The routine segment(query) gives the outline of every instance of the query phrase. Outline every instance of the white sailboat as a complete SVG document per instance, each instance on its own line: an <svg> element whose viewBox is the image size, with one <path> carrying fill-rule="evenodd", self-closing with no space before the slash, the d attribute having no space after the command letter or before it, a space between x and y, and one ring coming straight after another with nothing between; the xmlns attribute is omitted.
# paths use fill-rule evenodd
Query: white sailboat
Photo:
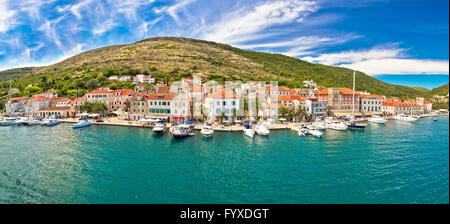
<svg viewBox="0 0 450 224"><path fill-rule="evenodd" d="M347 127L351 129L356 129L363 130L367 125L367 124L359 122L357 122L353 119L355 119L354 113L355 101L355 71L353 71L353 87L352 104L352 112L351 119Z"/></svg>

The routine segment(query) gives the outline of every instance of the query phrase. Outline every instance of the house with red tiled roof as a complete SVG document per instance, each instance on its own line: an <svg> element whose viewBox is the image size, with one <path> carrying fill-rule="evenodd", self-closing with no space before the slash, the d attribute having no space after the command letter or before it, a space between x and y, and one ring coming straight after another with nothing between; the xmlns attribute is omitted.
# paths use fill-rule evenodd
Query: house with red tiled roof
<svg viewBox="0 0 450 224"><path fill-rule="evenodd" d="M139 74L135 76L133 80L133 84L152 83L155 83L156 80L155 77L149 75Z"/></svg>
<svg viewBox="0 0 450 224"><path fill-rule="evenodd" d="M23 97L14 97L8 99L5 104L5 114L8 116L21 116L24 114L25 110L25 104L27 101L27 99Z"/></svg>
<svg viewBox="0 0 450 224"><path fill-rule="evenodd" d="M373 95L360 95L360 103L361 113L366 114L364 115L373 114L380 114L383 112L382 103L386 101L388 101L387 100L386 96L380 95L375 95L371 94Z"/></svg>
<svg viewBox="0 0 450 224"><path fill-rule="evenodd" d="M405 102L392 102L386 101L382 103L383 111L383 113L388 115L392 115L394 116L399 114L412 115L418 115L423 114L423 107L415 103Z"/></svg>
<svg viewBox="0 0 450 224"><path fill-rule="evenodd" d="M26 103L25 108L25 116L33 116L37 117L38 115L38 111L43 108L47 108L50 107L51 102L50 99L52 99L44 96L56 96L51 93L40 93L42 94L37 94L32 96Z"/></svg>
<svg viewBox="0 0 450 224"><path fill-rule="evenodd" d="M131 120L138 120L142 118L145 118L148 114L148 105L147 107L148 101L148 95L146 94L133 94L133 97L130 98L130 104L128 116Z"/></svg>
<svg viewBox="0 0 450 224"><path fill-rule="evenodd" d="M54 97L50 99L50 107L65 107L69 106L70 100L69 98L61 97Z"/></svg>
<svg viewBox="0 0 450 224"><path fill-rule="evenodd" d="M346 88L326 88L320 90L318 94L318 100L323 101L328 101L328 109L336 115L340 116L346 114L352 113L353 109L355 114L359 112L360 104L360 95L355 92L353 100L353 90Z"/></svg>
<svg viewBox="0 0 450 224"><path fill-rule="evenodd" d="M156 94L149 94L147 98L147 102L148 108L147 107L149 117L151 118L158 119L169 120L171 115L171 109L172 101L175 96L174 94L173 94L154 93Z"/></svg>
<svg viewBox="0 0 450 224"><path fill-rule="evenodd" d="M426 113L430 113L432 110L432 103L429 101L423 101L423 106L425 114Z"/></svg>
<svg viewBox="0 0 450 224"><path fill-rule="evenodd" d="M112 91L105 89L98 89L89 92L85 94L85 98L86 102L91 102L91 103L95 102L99 102L103 103L108 107L108 111L111 112L113 112L112 111L113 91Z"/></svg>
<svg viewBox="0 0 450 224"><path fill-rule="evenodd" d="M128 89L119 89L113 91L113 95L111 105L111 109L113 112L116 111L126 111L128 106L126 105L128 104L131 97L132 97L133 91L134 90Z"/></svg>
<svg viewBox="0 0 450 224"><path fill-rule="evenodd" d="M132 79L130 75L126 75L121 77L120 76L119 81L124 82L131 81L131 79Z"/></svg>

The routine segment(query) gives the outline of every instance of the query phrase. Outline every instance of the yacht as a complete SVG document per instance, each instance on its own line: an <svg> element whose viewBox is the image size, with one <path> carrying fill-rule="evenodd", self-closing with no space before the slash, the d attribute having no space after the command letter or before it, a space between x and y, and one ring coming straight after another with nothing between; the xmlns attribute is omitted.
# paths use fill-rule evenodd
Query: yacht
<svg viewBox="0 0 450 224"><path fill-rule="evenodd" d="M88 119L80 119L80 122L77 123L72 126L73 129L87 127L91 125L91 121L90 123Z"/></svg>
<svg viewBox="0 0 450 224"><path fill-rule="evenodd" d="M330 120L332 121L328 121L328 123L326 125L327 128L329 129L343 131L347 130L348 126L343 123L337 120Z"/></svg>
<svg viewBox="0 0 450 224"><path fill-rule="evenodd" d="M201 130L201 134L205 137L212 137L214 133L214 131L212 127L212 126L206 124L204 125L203 126Z"/></svg>
<svg viewBox="0 0 450 224"><path fill-rule="evenodd" d="M270 132L266 127L266 126L262 124L259 124L257 125L255 130L256 134L263 136L267 136Z"/></svg>
<svg viewBox="0 0 450 224"><path fill-rule="evenodd" d="M40 123L40 121L36 120L28 120L22 124L26 126L32 126L41 124Z"/></svg>
<svg viewBox="0 0 450 224"><path fill-rule="evenodd" d="M308 129L304 128L302 128L298 131L298 135L301 136L305 136L309 134Z"/></svg>
<svg viewBox="0 0 450 224"><path fill-rule="evenodd" d="M153 130L152 130L154 134L164 134L167 129L165 123L162 122L158 122L153 128Z"/></svg>
<svg viewBox="0 0 450 224"><path fill-rule="evenodd" d="M28 120L27 118L20 118L19 120L18 118L15 122L15 126L16 125L20 126L25 124Z"/></svg>
<svg viewBox="0 0 450 224"><path fill-rule="evenodd" d="M255 134L255 132L251 127L250 125L245 125L245 129L243 131L244 135L249 136L247 137L253 138Z"/></svg>
<svg viewBox="0 0 450 224"><path fill-rule="evenodd" d="M387 120L384 119L377 115L373 115L370 119L367 120L372 123L382 124L386 124Z"/></svg>
<svg viewBox="0 0 450 224"><path fill-rule="evenodd" d="M417 118L406 116L408 115L403 114L399 114L393 118L396 120L402 121L413 122L417 121Z"/></svg>
<svg viewBox="0 0 450 224"><path fill-rule="evenodd" d="M326 123L320 122L315 122L311 124L306 127L310 130L325 130L327 128L325 124Z"/></svg>
<svg viewBox="0 0 450 224"><path fill-rule="evenodd" d="M7 126L14 125L16 120L17 119L13 117L9 117L7 118L3 121L1 121L1 126Z"/></svg>

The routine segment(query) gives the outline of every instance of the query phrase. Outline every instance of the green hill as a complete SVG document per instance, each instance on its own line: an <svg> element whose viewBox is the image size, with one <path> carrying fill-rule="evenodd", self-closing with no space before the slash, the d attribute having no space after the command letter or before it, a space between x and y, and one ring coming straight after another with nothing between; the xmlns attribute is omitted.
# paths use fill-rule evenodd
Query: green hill
<svg viewBox="0 0 450 224"><path fill-rule="evenodd" d="M444 85L443 86L432 89L430 92L433 97L433 95L446 96L448 93L449 95L449 85L448 83Z"/></svg>
<svg viewBox="0 0 450 224"><path fill-rule="evenodd" d="M127 87L125 83L111 83L106 77L113 75L137 74L141 73L154 75L160 80L171 81L190 76L195 72L203 73L205 80L278 81L280 85L285 85L289 87L302 87L302 80L313 79L317 84L329 87L352 87L352 70L343 68L311 63L283 55L249 51L218 43L194 39L167 37L160 37L147 39L126 45L118 45L100 48L85 52L50 66L16 69L0 72L0 80L14 79L13 86L23 91L27 85L32 84L40 89L34 89L33 91L46 91L52 89L58 92L62 96L70 96L76 94L77 87L84 91L97 86L104 86L108 85L113 88ZM398 96L403 98L424 95L423 91L413 88L385 83L361 72L357 72L356 83L356 89L389 96ZM4 95L9 87L9 82L0 82L0 94ZM96 79L93 85L86 85L88 80Z"/></svg>

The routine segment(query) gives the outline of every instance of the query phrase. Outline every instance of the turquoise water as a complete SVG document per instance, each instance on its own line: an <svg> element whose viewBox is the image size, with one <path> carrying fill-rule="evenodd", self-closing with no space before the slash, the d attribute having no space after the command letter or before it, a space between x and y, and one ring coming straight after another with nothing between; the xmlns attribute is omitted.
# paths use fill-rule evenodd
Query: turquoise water
<svg viewBox="0 0 450 224"><path fill-rule="evenodd" d="M0 127L0 203L449 203L449 117L439 117L437 123L426 117L414 123L389 121L386 126L371 124L363 131L326 131L325 138L301 137L290 131L272 131L269 137L256 136L252 140L239 133L216 133L212 140L203 140L200 135L176 141L170 135L154 136L149 129L92 125L88 128L72 130L70 124L63 124L53 127Z"/></svg>

